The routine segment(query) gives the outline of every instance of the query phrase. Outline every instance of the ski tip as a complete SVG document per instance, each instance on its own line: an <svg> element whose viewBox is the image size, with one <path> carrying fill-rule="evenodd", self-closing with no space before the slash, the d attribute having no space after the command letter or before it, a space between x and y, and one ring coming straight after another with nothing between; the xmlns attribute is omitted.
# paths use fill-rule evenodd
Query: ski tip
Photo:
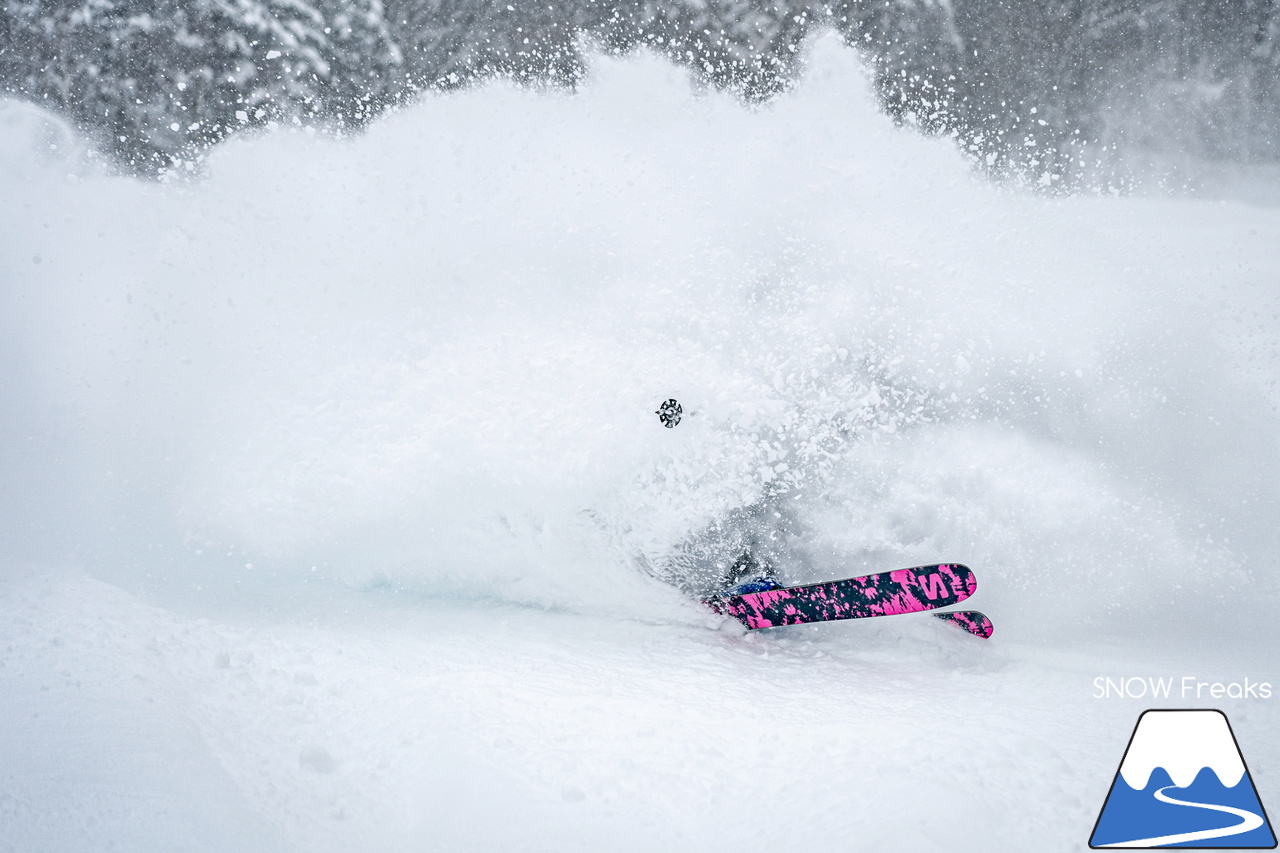
<svg viewBox="0 0 1280 853"><path fill-rule="evenodd" d="M986 615L978 611L951 611L932 614L982 639L990 639L994 632L994 625Z"/></svg>
<svg viewBox="0 0 1280 853"><path fill-rule="evenodd" d="M955 595L955 601L945 602L936 606L947 606L970 597L976 592L978 584L976 576L970 568L960 563L940 563L927 566L922 566L905 571L922 575L937 573L948 578L948 583Z"/></svg>
<svg viewBox="0 0 1280 853"><path fill-rule="evenodd" d="M966 597L973 595L977 588L977 581L976 574L968 566L958 563L943 563L936 566L937 569L950 573L960 580L967 593Z"/></svg>

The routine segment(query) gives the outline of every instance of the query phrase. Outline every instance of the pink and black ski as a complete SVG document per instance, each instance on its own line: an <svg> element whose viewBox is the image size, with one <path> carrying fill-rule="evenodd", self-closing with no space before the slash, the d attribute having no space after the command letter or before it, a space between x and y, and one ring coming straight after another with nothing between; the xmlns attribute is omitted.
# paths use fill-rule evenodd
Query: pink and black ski
<svg viewBox="0 0 1280 853"><path fill-rule="evenodd" d="M978 611L969 611L951 611L933 614L937 618L947 621L982 639L989 639L994 632L994 626L986 615Z"/></svg>
<svg viewBox="0 0 1280 853"><path fill-rule="evenodd" d="M709 602L718 610L736 618L749 628L755 629L797 624L923 612L953 605L970 597L976 589L976 578L967 567L957 564L941 564L899 570L848 579L746 593Z"/></svg>

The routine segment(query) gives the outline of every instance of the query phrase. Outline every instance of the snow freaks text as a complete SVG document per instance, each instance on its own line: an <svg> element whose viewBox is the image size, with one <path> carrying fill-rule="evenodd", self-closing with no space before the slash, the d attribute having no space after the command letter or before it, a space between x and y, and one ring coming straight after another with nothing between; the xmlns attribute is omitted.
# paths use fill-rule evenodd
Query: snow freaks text
<svg viewBox="0 0 1280 853"><path fill-rule="evenodd" d="M1194 676L1168 677L1135 676L1116 678L1100 676L1093 679L1093 699L1148 699L1152 698L1211 699L1270 699L1273 693L1271 683L1255 681L1247 677L1240 681L1223 682L1202 680Z"/></svg>

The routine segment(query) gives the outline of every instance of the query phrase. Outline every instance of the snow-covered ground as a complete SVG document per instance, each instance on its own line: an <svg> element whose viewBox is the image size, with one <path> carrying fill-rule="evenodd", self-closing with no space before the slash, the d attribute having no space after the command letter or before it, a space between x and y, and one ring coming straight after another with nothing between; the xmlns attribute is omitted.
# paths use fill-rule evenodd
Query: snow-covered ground
<svg viewBox="0 0 1280 853"><path fill-rule="evenodd" d="M1029 196L983 184L948 143L895 128L877 112L853 54L821 40L797 90L760 109L692 88L682 73L654 58L601 59L578 94L528 92L502 83L421 101L349 141L287 128L217 150L201 179L156 185L101 174L68 130L27 106L0 104L0 513L0 850L136 850L1072 850L1083 849L1137 714L1146 707L1221 707L1229 714L1264 803L1280 802L1280 699L1094 699L1096 676L1279 682L1277 630L1280 476L1280 208L1216 199ZM720 622L660 578L696 587L698 571L747 537L795 581L954 559L972 566L997 635L987 644L921 616L750 634ZM680 427L663 430L653 411L672 395L686 407Z"/></svg>

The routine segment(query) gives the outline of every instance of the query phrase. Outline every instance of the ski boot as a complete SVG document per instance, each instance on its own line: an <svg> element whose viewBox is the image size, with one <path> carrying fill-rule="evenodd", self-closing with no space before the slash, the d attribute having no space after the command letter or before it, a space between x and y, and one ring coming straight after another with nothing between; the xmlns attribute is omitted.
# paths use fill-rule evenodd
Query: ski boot
<svg viewBox="0 0 1280 853"><path fill-rule="evenodd" d="M718 594L717 598L724 599L746 594L782 588L783 584L779 582L772 567L758 562L750 552L744 552L734 563L726 574L725 588Z"/></svg>

